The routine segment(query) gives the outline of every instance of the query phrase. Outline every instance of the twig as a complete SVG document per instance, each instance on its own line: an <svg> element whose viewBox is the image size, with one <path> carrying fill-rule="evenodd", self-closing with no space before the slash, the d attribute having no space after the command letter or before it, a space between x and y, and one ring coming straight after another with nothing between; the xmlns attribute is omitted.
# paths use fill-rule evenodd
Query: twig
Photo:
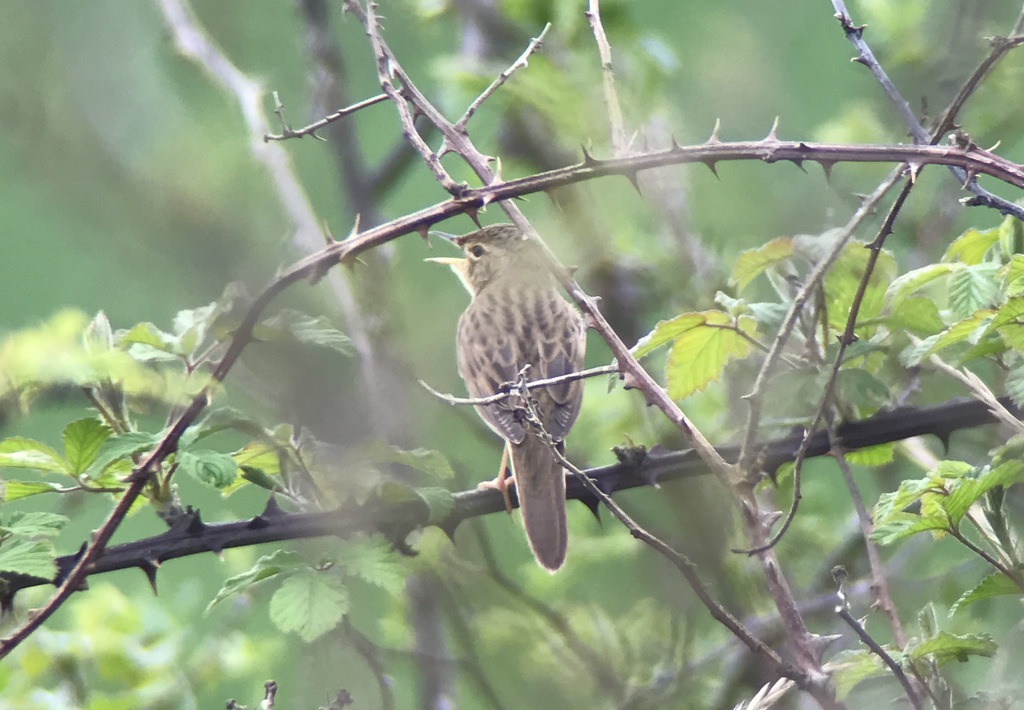
<svg viewBox="0 0 1024 710"><path fill-rule="evenodd" d="M287 140L293 138L301 138L308 135L323 140L320 136L315 135L316 131L342 118L369 106L388 100L387 95L381 94L359 102L334 112L315 122L299 129L293 129L288 126L283 116L283 106L279 100L277 91L273 92L275 103L275 111L281 122L281 134L265 133L262 139L266 142Z"/></svg>
<svg viewBox="0 0 1024 710"><path fill-rule="evenodd" d="M1024 423L1014 417L999 399L978 376L966 369L962 370L951 366L936 355L931 355L928 362L945 374L957 380L967 387L973 397L984 403L995 417L1018 434L1024 432Z"/></svg>
<svg viewBox="0 0 1024 710"><path fill-rule="evenodd" d="M837 592L838 603L835 608L837 614L857 635L865 645L883 661L903 687L906 694L915 710L922 710L923 705L916 691L898 663L870 636L859 622L850 614L848 600L844 588L847 572L840 565L834 571L834 577L838 587Z"/></svg>
<svg viewBox="0 0 1024 710"><path fill-rule="evenodd" d="M528 58L541 47L544 39L551 27L550 21L544 27L539 35L531 41L523 53L484 90L468 107L461 118L454 125L455 129L465 131L468 122L483 103L488 98L502 86L517 70L528 67Z"/></svg>
<svg viewBox="0 0 1024 710"><path fill-rule="evenodd" d="M895 87L863 38L863 26L855 26L842 0L832 0L835 15L848 39L858 52L857 61L869 68L891 102L896 108L915 142L922 144L929 144L941 140L942 134L937 133L930 134L917 119L913 112ZM951 171L960 185L975 196L974 199L991 206L996 206L1006 214L1011 214L1024 221L1024 208L995 195L979 186L975 176L968 171L964 171L953 167ZM943 121L938 124L936 128L943 128L947 121L952 121L955 114L951 112L954 107L959 108L957 101L961 103L966 100L968 94L961 99L959 94L950 105L950 110L945 111Z"/></svg>
<svg viewBox="0 0 1024 710"><path fill-rule="evenodd" d="M615 85L615 81L611 50L600 16L600 5L599 0L589 0L589 8L586 15L593 33L600 57L603 82L603 91L605 103L608 110L612 151L614 155L621 155L627 150L627 144L623 116Z"/></svg>
<svg viewBox="0 0 1024 710"><path fill-rule="evenodd" d="M485 405L503 401L508 398L521 396L530 390L583 379L606 374L614 374L619 372L617 365L606 365L551 378L511 383L503 391L490 396L477 398L459 398L452 395L439 392L423 381L418 381L421 386L436 397L452 405Z"/></svg>
<svg viewBox="0 0 1024 710"><path fill-rule="evenodd" d="M829 436L833 443L832 453L851 498L863 539L872 581L870 588L876 604L886 618L897 647L901 650L906 647L907 639L890 593L884 566L881 560L877 544L871 540L873 525L870 515L866 508L845 456L846 452L834 424L829 421Z"/></svg>

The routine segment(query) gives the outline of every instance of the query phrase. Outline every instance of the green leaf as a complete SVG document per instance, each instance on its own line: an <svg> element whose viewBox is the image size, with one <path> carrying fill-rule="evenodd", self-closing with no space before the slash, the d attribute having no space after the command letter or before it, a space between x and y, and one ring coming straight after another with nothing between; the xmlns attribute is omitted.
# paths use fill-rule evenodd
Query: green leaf
<svg viewBox="0 0 1024 710"><path fill-rule="evenodd" d="M308 563L296 552L285 550L278 550L271 554L260 557L252 568L240 574L225 580L217 594L206 608L206 614L216 604L226 598L244 591L256 583L276 575L302 569L308 568Z"/></svg>
<svg viewBox="0 0 1024 710"><path fill-rule="evenodd" d="M1004 260L1009 260L1015 255L1024 252L1024 227L1018 218L1007 215L997 229L999 236L1000 249Z"/></svg>
<svg viewBox="0 0 1024 710"><path fill-rule="evenodd" d="M30 512L18 511L10 515L6 523L0 525L0 530L5 534L20 536L38 536L55 537L69 521L68 517L59 514L46 512Z"/></svg>
<svg viewBox="0 0 1024 710"><path fill-rule="evenodd" d="M70 468L68 473L76 476L84 472L95 459L102 445L111 435L111 429L94 417L90 417L77 420L70 423L64 428L62 437L63 441L65 456Z"/></svg>
<svg viewBox="0 0 1024 710"><path fill-rule="evenodd" d="M118 345L126 350L138 361L165 360L176 360L185 353L181 351L180 343L178 338L162 331L155 325L149 322L143 322L137 324L127 331L119 332L117 338Z"/></svg>
<svg viewBox="0 0 1024 710"><path fill-rule="evenodd" d="M888 545L921 532L947 530L949 526L946 516L936 515L927 516L908 513L897 513L889 516L885 522L877 525L869 538L883 545Z"/></svg>
<svg viewBox="0 0 1024 710"><path fill-rule="evenodd" d="M392 594L399 594L405 586L406 572L397 554L382 536L375 536L367 539L344 541L338 543L334 553L334 559L348 574L359 578Z"/></svg>
<svg viewBox="0 0 1024 710"><path fill-rule="evenodd" d="M855 685L864 680L875 677L881 677L886 675L890 672L883 664L880 658L872 652L866 650L841 651L827 664L826 669L831 672L831 679L835 688L837 700L844 701Z"/></svg>
<svg viewBox="0 0 1024 710"><path fill-rule="evenodd" d="M194 309L186 309L178 312L175 316L173 322L173 330L180 344L180 352L187 355L193 353L205 342L210 328L220 311L218 303L214 302L205 306Z"/></svg>
<svg viewBox="0 0 1024 710"><path fill-rule="evenodd" d="M952 524L957 525L973 503L991 489L997 486L1009 486L1024 480L1024 462L1017 460L1007 461L996 467L985 471L977 478L962 478L952 484L950 492L944 503L943 507L949 516Z"/></svg>
<svg viewBox="0 0 1024 710"><path fill-rule="evenodd" d="M243 465L239 467L242 479L267 490L277 492L283 492L284 488L279 480L273 477L261 469ZM225 491L225 495L232 491L229 489Z"/></svg>
<svg viewBox="0 0 1024 710"><path fill-rule="evenodd" d="M1002 279L1002 288L1005 297L1010 298L1024 295L1024 255L1020 254L1015 254L997 273L997 277Z"/></svg>
<svg viewBox="0 0 1024 710"><path fill-rule="evenodd" d="M957 262L969 265L981 264L988 250L999 240L999 229L979 230L971 228L967 230L950 244L942 258L942 262Z"/></svg>
<svg viewBox="0 0 1024 710"><path fill-rule="evenodd" d="M791 257L793 253L793 241L791 237L778 237L755 249L744 251L738 256L730 278L730 284L736 285L737 291L743 291L754 278L772 266Z"/></svg>
<svg viewBox="0 0 1024 710"><path fill-rule="evenodd" d="M895 444L890 443L871 446L853 451L846 452L845 457L847 461L851 464L869 467L874 467L886 465L892 462L894 458Z"/></svg>
<svg viewBox="0 0 1024 710"><path fill-rule="evenodd" d="M1019 352L1024 352L1024 297L1018 297L1009 300L997 310L988 329L997 333L1008 346Z"/></svg>
<svg viewBox="0 0 1024 710"><path fill-rule="evenodd" d="M425 487L415 489L418 496L427 506L429 510L428 524L436 524L446 519L454 507L454 498L451 492L446 489L438 487Z"/></svg>
<svg viewBox="0 0 1024 710"><path fill-rule="evenodd" d="M56 554L51 540L28 540L19 538L4 542L0 547L0 571L4 572L21 574L42 579L51 580L55 577L57 570L54 560Z"/></svg>
<svg viewBox="0 0 1024 710"><path fill-rule="evenodd" d="M929 356L953 345L966 342L973 344L984 334L996 312L988 310L983 310L975 313L969 317L954 324L938 335L922 340L920 344L912 347L904 354L903 359L906 365L915 366L919 364Z"/></svg>
<svg viewBox="0 0 1024 710"><path fill-rule="evenodd" d="M67 474L71 467L58 452L51 447L39 441L22 437L12 437L0 442L0 467L6 467L38 470L48 472Z"/></svg>
<svg viewBox="0 0 1024 710"><path fill-rule="evenodd" d="M939 313L938 308L934 300L922 297L911 297L902 301L898 306L891 310L886 322L892 329L906 331L919 336L928 336L941 332L946 326Z"/></svg>
<svg viewBox="0 0 1024 710"><path fill-rule="evenodd" d="M264 436L264 429L258 422L232 407L220 407L209 411L199 422L188 428L182 437L180 445L183 448L188 448L194 445L197 441L217 433L230 430L241 432L253 438Z"/></svg>
<svg viewBox="0 0 1024 710"><path fill-rule="evenodd" d="M440 451L418 448L420 449L406 450L380 442L370 447L369 455L375 462L387 462L400 464L429 475L435 480L441 481L453 479L455 474L447 458Z"/></svg>
<svg viewBox="0 0 1024 710"><path fill-rule="evenodd" d="M983 263L970 266L955 273L950 280L950 302L953 308L961 318L965 318L980 310L996 306L1001 300L1000 286L996 278L996 273L1000 266L996 264Z"/></svg>
<svg viewBox="0 0 1024 710"><path fill-rule="evenodd" d="M931 264L908 272L894 279L888 286L885 292L884 301L890 312L898 310L906 299L925 286L964 269L963 265L943 263L944 264Z"/></svg>
<svg viewBox="0 0 1024 710"><path fill-rule="evenodd" d="M177 459L178 465L190 475L217 488L224 488L230 485L235 479L237 471L237 465L230 455L210 450L199 449L180 452Z"/></svg>
<svg viewBox="0 0 1024 710"><path fill-rule="evenodd" d="M989 634L978 634L956 635L940 630L936 635L916 645L909 645L907 649L908 659L915 660L932 659L939 667L953 661L965 662L972 656L992 657L995 653L998 646Z"/></svg>
<svg viewBox="0 0 1024 710"><path fill-rule="evenodd" d="M159 435L147 432L127 432L116 436L110 437L103 442L86 472L87 477L95 479L114 462L125 459L135 454L150 450L159 441Z"/></svg>
<svg viewBox="0 0 1024 710"><path fill-rule="evenodd" d="M756 326L752 317L740 318L734 324L731 317L719 311L707 311L699 315L700 321L676 337L669 354L666 366L666 385L670 397L677 400L682 399L699 390L722 375L726 364L732 359L746 357L752 349L751 343L732 328L737 327L749 335L754 334Z"/></svg>
<svg viewBox="0 0 1024 710"><path fill-rule="evenodd" d="M977 585L960 596L950 609L949 615L953 616L963 608L978 601L999 596L1021 596L1021 590L1012 580L1000 572L994 572L987 576Z"/></svg>
<svg viewBox="0 0 1024 710"><path fill-rule="evenodd" d="M0 482L0 502L12 502L19 499L43 493L60 492L64 488L60 485L52 482L32 481L6 480Z"/></svg>
<svg viewBox="0 0 1024 710"><path fill-rule="evenodd" d="M328 319L322 316L314 317L292 310L286 309L273 317L262 321L254 330L254 337L261 340L271 340L276 341L289 339L305 344L310 344L329 348L348 356L352 351L350 340L333 326Z"/></svg>
<svg viewBox="0 0 1024 710"><path fill-rule="evenodd" d="M669 320L661 321L657 324L652 332L638 341L631 350L634 357L639 359L663 345L673 341L681 335L699 326L705 322L704 314L698 313L686 313Z"/></svg>
<svg viewBox="0 0 1024 710"><path fill-rule="evenodd" d="M350 607L347 591L338 577L329 573L311 572L288 577L270 600L270 618L279 629L285 632L295 632L305 641L310 642L332 629L339 623Z"/></svg>
<svg viewBox="0 0 1024 710"><path fill-rule="evenodd" d="M843 251L826 276L824 284L830 326L840 331L845 328L854 299L867 268L870 252L862 243L851 243ZM885 301L887 289L896 277L896 261L890 252L883 250L879 254L862 298L858 316L858 320L872 320L880 315Z"/></svg>

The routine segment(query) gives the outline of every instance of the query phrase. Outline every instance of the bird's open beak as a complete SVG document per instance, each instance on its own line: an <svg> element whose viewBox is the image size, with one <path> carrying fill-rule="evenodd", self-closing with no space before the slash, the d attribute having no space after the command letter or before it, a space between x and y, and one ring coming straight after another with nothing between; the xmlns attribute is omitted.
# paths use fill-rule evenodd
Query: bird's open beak
<svg viewBox="0 0 1024 710"><path fill-rule="evenodd" d="M424 259L425 262L430 262L445 265L454 268L459 264L465 260L460 258L448 257L433 257Z"/></svg>

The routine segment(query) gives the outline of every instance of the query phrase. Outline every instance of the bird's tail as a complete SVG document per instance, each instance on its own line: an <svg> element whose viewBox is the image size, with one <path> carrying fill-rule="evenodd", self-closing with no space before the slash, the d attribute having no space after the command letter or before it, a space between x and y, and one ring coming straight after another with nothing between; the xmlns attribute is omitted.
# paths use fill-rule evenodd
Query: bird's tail
<svg viewBox="0 0 1024 710"><path fill-rule="evenodd" d="M565 472L557 461L549 445L537 436L528 434L520 445L511 445L512 467L515 475L516 487L527 539L537 562L548 571L555 572L561 567L565 559L567 547L566 498Z"/></svg>

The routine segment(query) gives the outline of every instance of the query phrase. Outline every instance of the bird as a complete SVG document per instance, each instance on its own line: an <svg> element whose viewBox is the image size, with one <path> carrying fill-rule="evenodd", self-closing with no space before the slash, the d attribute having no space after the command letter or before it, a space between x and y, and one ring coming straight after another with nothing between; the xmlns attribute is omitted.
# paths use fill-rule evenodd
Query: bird
<svg viewBox="0 0 1024 710"><path fill-rule="evenodd" d="M524 367L530 380L550 379L579 371L584 362L586 327L582 315L562 296L543 243L535 233L522 231L512 224L497 224L460 236L441 234L463 250L464 258L435 258L427 260L449 266L471 295L471 302L458 320L456 343L458 371L472 398L485 398L503 391L502 386L518 380ZM509 458L527 540L537 563L550 572L555 572L564 564L568 542L565 503L565 471L556 458L552 446L563 452L565 439L580 412L583 389L579 379L528 390L534 406L528 409L514 395L493 403L475 405L480 418L506 443L497 480L488 484L504 491L505 462ZM534 423L526 412L531 410L539 421Z"/></svg>

